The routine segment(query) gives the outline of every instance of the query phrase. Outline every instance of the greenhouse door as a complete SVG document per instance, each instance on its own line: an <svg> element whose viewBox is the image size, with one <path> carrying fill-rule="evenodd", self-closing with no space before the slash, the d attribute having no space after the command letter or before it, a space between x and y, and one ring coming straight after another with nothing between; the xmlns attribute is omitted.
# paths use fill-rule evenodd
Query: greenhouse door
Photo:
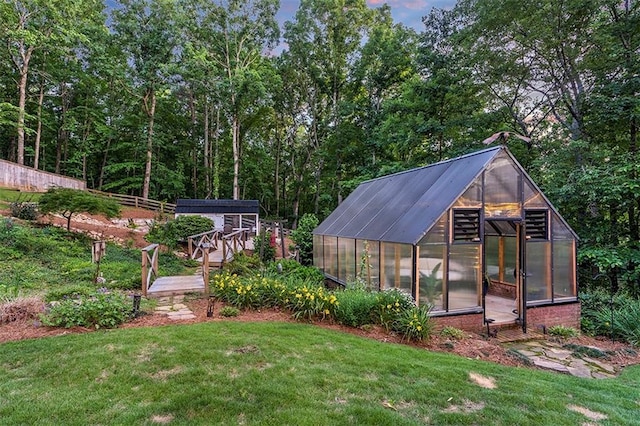
<svg viewBox="0 0 640 426"><path fill-rule="evenodd" d="M525 285L525 252L524 225L518 220L486 219L484 230L485 272L485 283L483 289L483 299L485 311L485 317L492 319L496 323L520 323L525 331L526 314Z"/></svg>

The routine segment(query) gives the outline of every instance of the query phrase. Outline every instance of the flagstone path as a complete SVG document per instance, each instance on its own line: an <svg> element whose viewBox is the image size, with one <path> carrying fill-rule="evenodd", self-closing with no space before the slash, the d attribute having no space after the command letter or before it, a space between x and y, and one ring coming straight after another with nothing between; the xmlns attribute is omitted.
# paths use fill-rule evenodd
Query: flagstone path
<svg viewBox="0 0 640 426"><path fill-rule="evenodd" d="M156 313L167 315L168 318L174 320L180 320L195 319L196 317L192 311L184 304L184 296L176 295L176 296L164 297L158 298L158 304L155 310Z"/></svg>
<svg viewBox="0 0 640 426"><path fill-rule="evenodd" d="M607 358L610 354L598 348L592 347L564 345L549 341L530 340L530 341L513 343L505 345L520 356L529 360L532 364L542 368L579 377L600 379L607 378L612 378L616 376L616 370L611 364L607 363Z"/></svg>

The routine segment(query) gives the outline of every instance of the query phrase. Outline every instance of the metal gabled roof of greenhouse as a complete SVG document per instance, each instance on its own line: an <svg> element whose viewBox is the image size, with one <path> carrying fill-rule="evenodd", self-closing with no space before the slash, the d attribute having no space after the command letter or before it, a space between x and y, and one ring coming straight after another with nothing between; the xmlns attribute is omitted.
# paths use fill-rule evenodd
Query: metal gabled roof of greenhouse
<svg viewBox="0 0 640 426"><path fill-rule="evenodd" d="M469 154L453 159L371 180L362 183L314 230L314 234L328 235L358 239L413 244L417 244L420 240L475 180L496 155L507 148L499 146Z"/></svg>

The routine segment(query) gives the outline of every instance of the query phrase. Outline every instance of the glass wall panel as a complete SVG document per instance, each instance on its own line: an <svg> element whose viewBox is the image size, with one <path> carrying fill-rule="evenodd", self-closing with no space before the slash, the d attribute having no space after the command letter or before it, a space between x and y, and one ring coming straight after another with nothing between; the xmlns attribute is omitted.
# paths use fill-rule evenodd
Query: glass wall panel
<svg viewBox="0 0 640 426"><path fill-rule="evenodd" d="M337 238L330 236L324 236L323 247L324 245L324 270L325 274L335 277L337 277L338 258L337 257Z"/></svg>
<svg viewBox="0 0 640 426"><path fill-rule="evenodd" d="M365 240L356 240L356 277L360 277L369 289L375 290L379 290L378 249L378 241L372 242Z"/></svg>
<svg viewBox="0 0 640 426"><path fill-rule="evenodd" d="M500 237L495 236L485 235L485 266L487 273L492 280L496 280L500 281L500 256L499 249Z"/></svg>
<svg viewBox="0 0 640 426"><path fill-rule="evenodd" d="M562 239L573 240L574 236L570 230L560 219L556 213L552 213L552 238L557 240L558 239Z"/></svg>
<svg viewBox="0 0 640 426"><path fill-rule="evenodd" d="M517 239L514 237L504 237L503 242L504 246L503 247L504 252L503 255L503 267L504 273L502 277L502 281L507 283L516 284L516 265L518 256L517 249Z"/></svg>
<svg viewBox="0 0 640 426"><path fill-rule="evenodd" d="M527 302L532 302L551 299L550 273L551 265L551 242L538 242L528 241L526 244L526 274Z"/></svg>
<svg viewBox="0 0 640 426"><path fill-rule="evenodd" d="M473 207L480 208L482 205L482 182L481 178L477 178L472 184L465 192L456 202L455 207Z"/></svg>
<svg viewBox="0 0 640 426"><path fill-rule="evenodd" d="M423 238L421 244L432 244L445 243L446 239L447 221L448 213L444 213L440 218Z"/></svg>
<svg viewBox="0 0 640 426"><path fill-rule="evenodd" d="M355 240L348 238L338 238L338 278L345 283L351 283L355 282Z"/></svg>
<svg viewBox="0 0 640 426"><path fill-rule="evenodd" d="M381 265L382 273L382 289L390 289L395 288L401 290L411 296L412 294L412 273L413 265L412 246L405 244L390 243L382 242L382 260Z"/></svg>
<svg viewBox="0 0 640 426"><path fill-rule="evenodd" d="M323 252L323 235L313 235L313 262L314 266L324 271Z"/></svg>
<svg viewBox="0 0 640 426"><path fill-rule="evenodd" d="M539 192L525 179L523 187L524 191L524 202L525 208L539 208L548 207L547 204Z"/></svg>
<svg viewBox="0 0 640 426"><path fill-rule="evenodd" d="M500 217L521 217L521 203L519 191L521 176L519 172L512 164L510 159L505 155L495 159L485 172L484 184L485 218Z"/></svg>
<svg viewBox="0 0 640 426"><path fill-rule="evenodd" d="M421 244L419 247L419 279L418 283L419 287L418 297L420 306L429 304L433 305L433 311L444 310L443 298L444 284L444 277L446 272L447 244Z"/></svg>
<svg viewBox="0 0 640 426"><path fill-rule="evenodd" d="M471 308L480 306L480 290L481 278L480 263L481 245L477 244L452 244L450 248L448 279L447 287L448 289L448 310Z"/></svg>
<svg viewBox="0 0 640 426"><path fill-rule="evenodd" d="M576 297L575 276L575 253L573 241L553 241L553 279L554 297Z"/></svg>

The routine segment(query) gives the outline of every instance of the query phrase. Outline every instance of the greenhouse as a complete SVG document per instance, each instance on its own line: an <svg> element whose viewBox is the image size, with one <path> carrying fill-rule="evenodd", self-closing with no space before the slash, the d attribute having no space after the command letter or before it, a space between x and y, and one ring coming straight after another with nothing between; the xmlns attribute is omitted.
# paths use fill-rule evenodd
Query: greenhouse
<svg viewBox="0 0 640 426"><path fill-rule="evenodd" d="M374 290L398 289L410 295L418 305L429 305L434 317L471 315L466 321L455 323L463 328L483 327L487 323L515 323L523 327L556 325L577 326L579 318L579 304L577 298L576 255L577 236L523 169L506 147L500 146L424 167L364 182L339 205L314 231L314 262L330 281L343 285L359 282Z"/></svg>

